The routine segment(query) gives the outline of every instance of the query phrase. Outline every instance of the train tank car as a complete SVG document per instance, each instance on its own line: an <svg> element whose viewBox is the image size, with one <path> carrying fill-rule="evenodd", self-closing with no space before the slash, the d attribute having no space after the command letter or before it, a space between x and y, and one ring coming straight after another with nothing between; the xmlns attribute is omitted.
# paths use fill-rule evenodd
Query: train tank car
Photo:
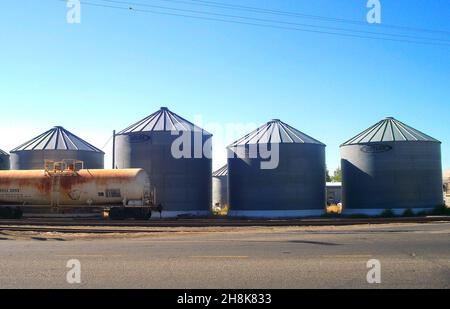
<svg viewBox="0 0 450 309"><path fill-rule="evenodd" d="M148 175L143 169L123 169L119 170L87 169L74 169L72 164L61 168L38 170L20 170L0 171L0 207L20 207L21 209L37 207L42 208L50 208L56 211L63 209L88 207L95 208L109 208L111 217L116 218L126 216L126 209L134 209L135 213L150 218L153 204L153 195Z"/></svg>

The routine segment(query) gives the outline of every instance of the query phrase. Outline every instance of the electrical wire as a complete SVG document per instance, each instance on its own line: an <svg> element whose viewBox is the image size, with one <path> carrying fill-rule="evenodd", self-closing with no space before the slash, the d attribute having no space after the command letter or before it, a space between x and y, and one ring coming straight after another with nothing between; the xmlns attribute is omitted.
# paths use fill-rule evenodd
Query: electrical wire
<svg viewBox="0 0 450 309"><path fill-rule="evenodd" d="M316 19L326 21L340 22L344 23L357 24L364 26L371 26L366 22L355 20L347 19L330 17L293 12L259 8L255 7L229 4L215 1L197 0L184 1L182 0L158 0L162 1L180 3L204 6L237 10L247 11L261 13L288 16L294 17ZM377 24L377 27L391 28L396 29L410 31L424 32L446 34L450 34L450 31L430 29L413 27L396 25L387 24L383 23L384 24Z"/></svg>
<svg viewBox="0 0 450 309"><path fill-rule="evenodd" d="M445 40L436 38L422 37L407 35L386 33L342 28L315 25L282 21L278 20L257 18L250 17L209 12L186 9L175 8L163 6L155 5L150 5L145 3L133 2L129 1L109 0L96 0L100 1L118 4L122 4L130 6L138 6L183 12L216 16L230 18L234 18L253 21L271 23L276 23L294 26L307 27L312 28L329 30L338 31L344 31L348 32L366 34L387 36L401 38L405 38L417 40L427 40L446 43L450 43L450 40Z"/></svg>
<svg viewBox="0 0 450 309"><path fill-rule="evenodd" d="M104 150L108 145L113 138L113 135L111 135L108 139L104 145L101 149L102 150Z"/></svg>
<svg viewBox="0 0 450 309"><path fill-rule="evenodd" d="M424 41L389 38L372 36L368 36L338 32L314 30L296 27L278 26L274 25L239 21L219 18L215 18L175 13L164 12L152 10L140 9L130 6L126 7L120 6L109 5L80 0L80 3L85 5L97 7L115 9L146 13L170 16L182 17L210 21L216 21L228 23L247 25L277 29L298 31L311 33L331 35L354 38L373 39L378 40L419 44L441 46L450 46L450 44L437 42L428 42ZM65 2L68 0L55 0L61 2ZM103 1L105 0L98 0Z"/></svg>

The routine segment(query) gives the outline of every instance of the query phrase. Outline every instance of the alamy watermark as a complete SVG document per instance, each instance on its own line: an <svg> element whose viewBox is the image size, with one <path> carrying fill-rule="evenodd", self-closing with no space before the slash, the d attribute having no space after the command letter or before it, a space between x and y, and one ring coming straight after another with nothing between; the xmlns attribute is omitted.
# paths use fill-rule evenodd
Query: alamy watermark
<svg viewBox="0 0 450 309"><path fill-rule="evenodd" d="M366 18L368 23L373 24L381 24L381 5L380 0L368 0L366 7L370 9L367 14Z"/></svg>
<svg viewBox="0 0 450 309"><path fill-rule="evenodd" d="M81 284L81 263L79 260L75 259L70 259L72 260L67 261L66 266L69 270L66 275L66 280L68 284Z"/></svg>
<svg viewBox="0 0 450 309"><path fill-rule="evenodd" d="M81 23L81 4L80 0L67 0L67 6L68 10L66 16L67 23L72 24L77 24ZM368 0L366 6L369 10L366 17L367 22L371 24L381 24L381 4L380 0Z"/></svg>
<svg viewBox="0 0 450 309"><path fill-rule="evenodd" d="M77 259L72 259L66 262L66 267L70 269L67 271L66 278L67 283L72 285L77 284L81 284L81 262ZM371 259L367 261L366 266L369 269L366 275L366 279L368 284L381 284L381 262L377 259Z"/></svg>
<svg viewBox="0 0 450 309"><path fill-rule="evenodd" d="M67 6L68 10L66 16L67 23L72 24L77 24L81 23L81 4L80 0L67 0Z"/></svg>
<svg viewBox="0 0 450 309"><path fill-rule="evenodd" d="M172 131L171 133L175 138L171 146L171 151L172 157L176 159L191 158L199 159L204 158L212 159L213 155L212 148L212 137L200 129L195 130ZM279 165L280 160L279 143L266 142L258 141L260 142L245 143L245 142L230 146L227 150L227 158L237 158L245 160L252 159L260 159L260 169L276 169ZM196 116L195 122L201 127L205 127L214 132L214 139L220 144L225 144L225 141L234 140L238 135L242 136L249 131L255 129L255 124L251 123L228 123L224 125L219 123L211 123L203 124L201 116ZM219 150L226 151L224 148Z"/></svg>
<svg viewBox="0 0 450 309"><path fill-rule="evenodd" d="M369 270L366 276L367 283L372 284L380 284L381 282L381 264L379 260L375 259L370 259L367 263L366 265Z"/></svg>

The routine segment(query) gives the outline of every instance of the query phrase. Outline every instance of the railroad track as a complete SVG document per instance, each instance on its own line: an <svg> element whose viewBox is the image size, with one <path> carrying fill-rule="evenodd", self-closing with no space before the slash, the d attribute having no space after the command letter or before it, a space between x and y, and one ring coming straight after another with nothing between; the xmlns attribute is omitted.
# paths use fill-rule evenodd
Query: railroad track
<svg viewBox="0 0 450 309"><path fill-rule="evenodd" d="M158 233L162 232L169 233L180 233L183 231L171 230L160 230L148 229L144 230L140 229L124 229L114 228L116 229L108 228L95 228L85 227L81 228L77 227L72 227L50 226L46 227L40 226L13 226L9 225L7 226L0 226L0 230L19 232L27 232L50 233L66 233L64 234L73 233L78 234L82 233L87 234L120 234L153 233Z"/></svg>
<svg viewBox="0 0 450 309"><path fill-rule="evenodd" d="M40 218L13 220L10 219L6 220L0 219L0 230L50 232L73 233L144 233L171 232L171 230L160 230L154 228L206 227L242 227L263 226L267 227L286 226L337 226L350 225L373 224L400 223L418 223L441 222L450 222L450 216L434 216L430 217L404 218L317 218L282 220L253 220L212 218L206 219L188 219L168 220L168 219L144 221L131 220L123 221L114 221L95 219L72 219ZM172 230L174 232L180 232L180 230Z"/></svg>

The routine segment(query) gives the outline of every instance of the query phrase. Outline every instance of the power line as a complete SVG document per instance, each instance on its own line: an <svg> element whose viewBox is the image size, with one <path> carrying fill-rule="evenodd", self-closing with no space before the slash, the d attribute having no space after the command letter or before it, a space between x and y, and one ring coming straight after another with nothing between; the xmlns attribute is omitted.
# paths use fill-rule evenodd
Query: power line
<svg viewBox="0 0 450 309"><path fill-rule="evenodd" d="M312 33L331 35L354 38L373 39L378 40L419 44L441 46L450 46L450 44L435 42L428 42L412 40L408 40L389 38L378 37L336 32L314 30L295 27L278 26L274 25L246 22L239 21L226 19L197 16L182 14L165 12L150 10L138 9L131 7L127 7L108 5L97 3L90 2L82 0L80 3L90 6L123 10L131 11L154 14L172 16L203 20L212 21L216 21L228 23L247 25L276 29L289 30ZM68 0L57 0L56 1L65 2Z"/></svg>
<svg viewBox="0 0 450 309"><path fill-rule="evenodd" d="M254 12L259 13L279 15L322 20L326 21L330 21L354 24L357 24L365 26L369 26L369 24L361 21L348 19L329 17L316 15L306 14L295 12L284 11L247 6L229 4L215 1L197 0L184 1L182 0L159 0L161 1L181 3L187 4L221 8ZM430 29L413 27L396 25L387 24L383 23L384 24L377 24L377 27L390 28L409 31L427 32L431 33L450 34L450 31Z"/></svg>
<svg viewBox="0 0 450 309"><path fill-rule="evenodd" d="M427 40L446 43L450 43L450 40L446 40L435 38L424 37L420 37L408 35L385 33L381 32L367 31L351 29L323 26L299 23L289 22L277 20L269 19L256 18L245 16L233 15L210 12L192 10L188 9L183 9L163 6L155 5L151 5L144 3L126 1L112 0L96 0L99 1L127 5L147 7L168 10L176 11L199 14L224 17L241 19L269 23L275 23L288 25L293 26L297 26L328 30L339 31L344 31L348 32L365 34L386 36L402 38L406 38L416 40Z"/></svg>
<svg viewBox="0 0 450 309"><path fill-rule="evenodd" d="M102 146L101 150L104 150L108 144L109 144L113 137L113 135L111 135L105 143L103 147Z"/></svg>

